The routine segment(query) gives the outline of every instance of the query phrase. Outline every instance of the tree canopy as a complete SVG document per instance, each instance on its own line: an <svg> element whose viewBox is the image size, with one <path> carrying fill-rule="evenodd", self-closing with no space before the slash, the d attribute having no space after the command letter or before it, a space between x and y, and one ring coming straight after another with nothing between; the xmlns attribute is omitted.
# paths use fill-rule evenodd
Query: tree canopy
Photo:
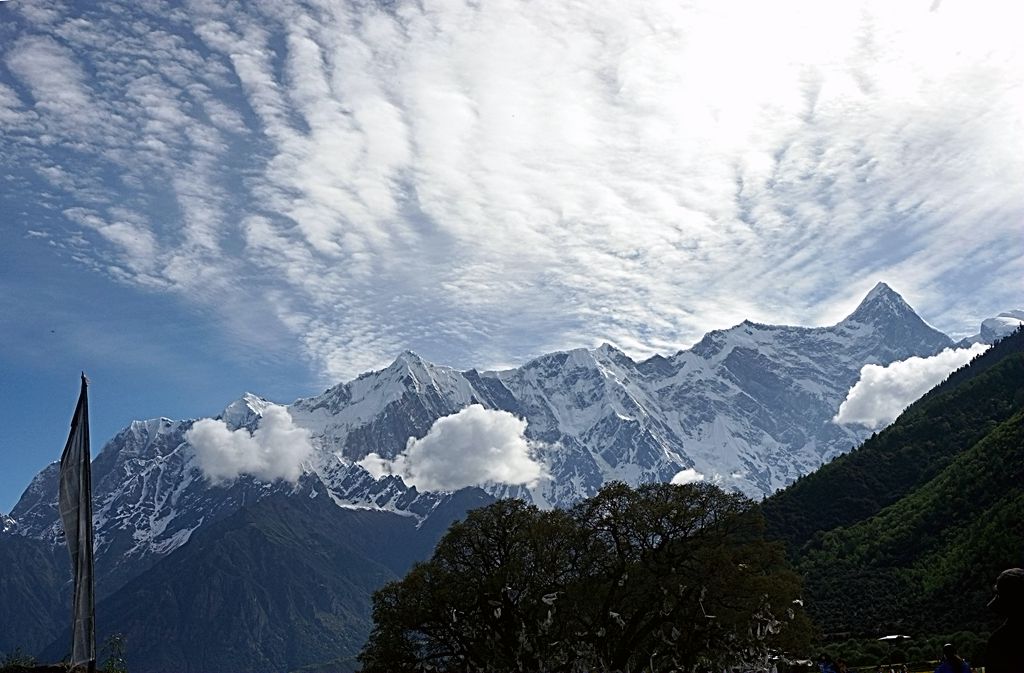
<svg viewBox="0 0 1024 673"><path fill-rule="evenodd" d="M808 624L800 606L798 577L789 570L780 546L764 541L761 514L750 500L703 483L685 485L651 484L634 489L615 482L569 510L543 511L517 500L504 500L473 512L449 529L429 561L417 565L404 579L387 585L374 595L374 630L360 657L364 671L490 671L677 670L763 660L771 648L799 648L808 636Z"/></svg>

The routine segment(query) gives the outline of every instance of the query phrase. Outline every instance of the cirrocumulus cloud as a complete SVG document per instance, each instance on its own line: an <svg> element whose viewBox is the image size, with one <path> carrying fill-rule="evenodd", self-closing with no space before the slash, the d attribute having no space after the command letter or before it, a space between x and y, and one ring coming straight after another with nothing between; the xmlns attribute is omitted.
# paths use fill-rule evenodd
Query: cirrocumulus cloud
<svg viewBox="0 0 1024 673"><path fill-rule="evenodd" d="M963 327L1017 298L1024 259L1018 241L1024 205L1024 133L1022 7L1017 3L828 3L788 0L775 3L675 2L300 2L229 3L193 0L185 8L114 0L101 3L5 3L5 34L0 56L0 150L5 176L1 195L15 227L36 228L49 217L60 236L32 242L37 255L59 255L141 291L167 293L201 310L212 310L235 346L292 357L297 352L329 384L379 366L407 347L458 366L502 367L548 351L611 341L640 358L671 350L742 319L810 324L848 301L853 290L880 276L899 286L946 329Z"/></svg>

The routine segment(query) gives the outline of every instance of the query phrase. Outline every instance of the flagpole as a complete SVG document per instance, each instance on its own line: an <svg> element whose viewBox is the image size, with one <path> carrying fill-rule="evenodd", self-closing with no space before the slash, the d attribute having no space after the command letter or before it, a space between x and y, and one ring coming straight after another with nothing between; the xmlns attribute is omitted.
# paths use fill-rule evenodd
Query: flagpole
<svg viewBox="0 0 1024 673"><path fill-rule="evenodd" d="M95 673L96 660L95 641L95 607L92 500L91 495L91 458L88 413L87 378L82 371L80 393L67 442L61 457L59 484L59 510L72 563L74 580L73 591L72 643L71 669Z"/></svg>

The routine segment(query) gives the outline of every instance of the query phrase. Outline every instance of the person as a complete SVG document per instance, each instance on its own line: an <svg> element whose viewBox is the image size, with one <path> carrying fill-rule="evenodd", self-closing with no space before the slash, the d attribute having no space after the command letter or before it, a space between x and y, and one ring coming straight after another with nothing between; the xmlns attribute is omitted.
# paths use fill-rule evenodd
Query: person
<svg viewBox="0 0 1024 673"><path fill-rule="evenodd" d="M995 597L989 602L988 607L1005 618L1004 623L992 633L988 641L985 662L986 673L1019 673L1024 671L1024 568L1011 568L1002 572L996 580Z"/></svg>
<svg viewBox="0 0 1024 673"><path fill-rule="evenodd" d="M942 658L938 667L936 668L935 673L971 673L971 669L969 665L965 660L958 656L955 646L950 643L946 643L942 649Z"/></svg>

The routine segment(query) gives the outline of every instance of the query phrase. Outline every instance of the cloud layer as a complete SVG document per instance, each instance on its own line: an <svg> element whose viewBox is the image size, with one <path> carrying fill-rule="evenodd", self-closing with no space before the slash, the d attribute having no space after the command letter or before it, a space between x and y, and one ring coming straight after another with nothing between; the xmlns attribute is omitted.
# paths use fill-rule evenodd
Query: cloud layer
<svg viewBox="0 0 1024 673"><path fill-rule="evenodd" d="M952 372L986 350L990 346L980 343L964 349L947 349L936 355L928 358L913 357L884 366L870 364L862 367L860 379L849 391L834 420L838 424L859 424L874 429L884 427L891 423L912 403L941 382Z"/></svg>
<svg viewBox="0 0 1024 673"><path fill-rule="evenodd" d="M703 481L706 477L692 468L687 468L674 475L670 481L671 484L681 485Z"/></svg>
<svg viewBox="0 0 1024 673"><path fill-rule="evenodd" d="M454 414L438 419L423 439L410 438L406 449L393 460L385 460L373 452L358 463L378 478L386 474L397 474L409 485L424 490L453 490L491 482L501 484L535 486L545 473L544 466L533 457L534 449L524 435L528 423L505 411L487 409L475 403Z"/></svg>
<svg viewBox="0 0 1024 673"><path fill-rule="evenodd" d="M233 4L196 0L178 6L112 0L72 6L9 3L0 57L0 198L10 205L37 203L53 222L52 249L122 283L170 295L216 314L238 344L288 351L293 345L330 382L384 363L405 347L454 365L499 365L550 350L610 341L637 355L676 349L706 331L748 319L809 324L847 308L880 277L945 326L971 328L980 316L1017 304L1024 257L1017 242L1024 204L1024 48L1016 29L1024 20L1018 4L852 2L839 8L810 0L761 3L721 1L680 2L355 2L320 0Z"/></svg>
<svg viewBox="0 0 1024 673"><path fill-rule="evenodd" d="M196 422L186 433L186 440L194 447L199 466L209 480L216 483L232 480L242 475L250 475L261 481L272 482L279 479L295 483L303 472L302 463L309 458L313 450L308 431L294 425L287 408L277 405L269 405L264 411L258 427L251 433L244 427L232 431L222 420L203 419Z"/></svg>

